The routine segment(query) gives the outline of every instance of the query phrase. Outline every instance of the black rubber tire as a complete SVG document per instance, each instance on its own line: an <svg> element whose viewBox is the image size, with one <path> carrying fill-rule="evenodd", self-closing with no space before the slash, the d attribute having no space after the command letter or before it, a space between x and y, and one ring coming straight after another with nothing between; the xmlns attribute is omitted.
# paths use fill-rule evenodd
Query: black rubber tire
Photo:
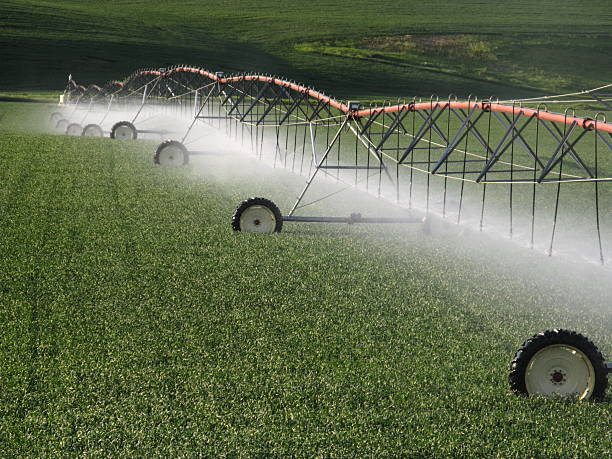
<svg viewBox="0 0 612 459"><path fill-rule="evenodd" d="M154 157L154 163L160 166L160 155L163 149L168 146L172 145L178 147L183 153L183 159L182 166L189 164L189 153L187 149L181 142L174 140L166 140L160 144L157 148Z"/></svg>
<svg viewBox="0 0 612 459"><path fill-rule="evenodd" d="M56 124L57 122L58 121L63 118L61 113L56 111L50 114L49 118L52 123Z"/></svg>
<svg viewBox="0 0 612 459"><path fill-rule="evenodd" d="M70 122L66 119L62 118L58 120L55 126L55 128L63 132L65 132L66 129L69 123Z"/></svg>
<svg viewBox="0 0 612 459"><path fill-rule="evenodd" d="M95 124L89 124L84 127L81 135L84 136L89 136L87 135L85 134L87 130L94 131L95 131L96 135L90 135L90 136L95 137L103 137L104 133L102 129L99 125Z"/></svg>
<svg viewBox="0 0 612 459"><path fill-rule="evenodd" d="M529 395L526 385L525 377L528 366L531 360L538 351L550 345L563 344L577 348L589 359L593 367L595 374L595 384L590 399L595 400L600 400L604 397L607 386L607 370L605 366L603 357L596 346L585 336L574 331L563 329L553 329L538 333L525 341L517 351L510 365L509 381L510 387L514 392L525 395Z"/></svg>
<svg viewBox="0 0 612 459"><path fill-rule="evenodd" d="M114 124L111 130L110 137L112 139L116 139L115 134L117 129L124 126L127 127L132 130L133 140L137 139L138 135L138 131L132 123L128 121L121 121Z"/></svg>
<svg viewBox="0 0 612 459"><path fill-rule="evenodd" d="M70 123L66 128L65 133L68 135L79 136L83 135L82 134L83 129L81 125L77 123ZM77 134L70 134L69 131L74 128L78 130L80 132Z"/></svg>
<svg viewBox="0 0 612 459"><path fill-rule="evenodd" d="M277 206L271 201L265 198L259 197L252 197L241 202L237 207L232 217L231 226L234 231L242 231L240 224L240 219L243 212L248 208L254 205L263 206L271 210L275 218L275 227L273 232L281 232L283 223L281 212Z"/></svg>

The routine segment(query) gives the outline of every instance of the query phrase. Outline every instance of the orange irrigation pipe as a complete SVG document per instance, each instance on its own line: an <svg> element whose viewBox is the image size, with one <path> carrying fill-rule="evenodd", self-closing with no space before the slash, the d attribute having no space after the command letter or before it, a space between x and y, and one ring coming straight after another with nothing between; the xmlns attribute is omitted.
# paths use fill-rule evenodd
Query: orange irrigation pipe
<svg viewBox="0 0 612 459"><path fill-rule="evenodd" d="M502 104L497 103L460 101L432 102L413 103L359 110L352 110L346 105L320 92L289 81L261 75L246 75L227 78L195 67L182 66L173 68L164 72L149 70L137 72L131 76L128 80L139 76L146 75L166 76L181 72L196 73L223 84L230 82L255 80L274 84L288 88L298 92L307 94L311 97L329 104L339 110L354 117L370 116L379 112L392 113L402 110L408 110L413 111L431 109L432 107L458 109L477 109L508 113L520 116L533 116L540 119L562 124L570 125L576 123L585 129L592 130L596 127L600 131L612 133L612 123L596 122L590 118L584 118Z"/></svg>
<svg viewBox="0 0 612 459"><path fill-rule="evenodd" d="M252 75L227 78L218 78L217 81L224 83L238 81L246 81L255 80L272 83L281 86L292 89L292 90L303 93L307 93L309 96L327 103L345 113L349 113L350 111L348 106L334 99L319 92L301 85L284 80L271 77Z"/></svg>
<svg viewBox="0 0 612 459"><path fill-rule="evenodd" d="M398 112L403 109L412 111L430 109L433 107L457 109L479 109L487 111L492 111L508 113L516 115L531 116L541 119L558 123L571 125L575 123L581 126L585 129L591 130L595 128L595 120L588 118L584 118L555 113L508 105L486 102L449 101L445 102L427 102L395 105L395 106L373 108L371 109L353 111L353 116L357 117L366 116L381 112L388 113ZM601 131L612 133L612 123L597 122L597 129Z"/></svg>
<svg viewBox="0 0 612 459"><path fill-rule="evenodd" d="M196 73L223 84L225 83L239 81L249 81L254 80L272 83L281 86L286 87L301 93L306 93L311 97L326 102L345 113L349 112L349 107L338 101L319 92L301 85L284 80L260 75L250 75L225 78L226 77L220 77L213 73L200 69L192 67L176 67L165 72L162 76L170 75L181 72Z"/></svg>

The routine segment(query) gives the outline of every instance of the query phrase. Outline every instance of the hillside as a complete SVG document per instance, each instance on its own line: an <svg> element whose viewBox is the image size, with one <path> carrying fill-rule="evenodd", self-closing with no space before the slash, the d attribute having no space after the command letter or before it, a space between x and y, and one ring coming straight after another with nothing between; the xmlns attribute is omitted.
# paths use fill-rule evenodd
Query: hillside
<svg viewBox="0 0 612 459"><path fill-rule="evenodd" d="M3 64L0 85L3 91L54 90L63 88L68 73L84 83L99 83L123 77L138 67L162 66L184 62L215 70L261 72L282 75L320 88L339 97L403 97L457 94L463 98L470 93L482 96L514 97L593 87L610 82L612 71L612 14L606 1L589 2L589 7L569 1L475 1L449 2L445 0L399 2L386 0L375 2L360 0L343 3L318 0L305 4L291 1L257 1L253 0L194 2L140 1L108 1L100 3L65 0L59 1L5 0L0 17L0 60Z"/></svg>

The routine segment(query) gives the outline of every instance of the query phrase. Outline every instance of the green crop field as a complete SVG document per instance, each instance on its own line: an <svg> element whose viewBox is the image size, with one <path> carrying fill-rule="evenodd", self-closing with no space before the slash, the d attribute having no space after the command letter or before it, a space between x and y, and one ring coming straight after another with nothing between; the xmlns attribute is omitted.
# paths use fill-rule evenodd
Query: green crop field
<svg viewBox="0 0 612 459"><path fill-rule="evenodd" d="M443 233L424 236L417 227L378 228L296 224L275 235L236 233L230 230L229 218L238 201L253 194L273 197L285 209L299 188L294 176L250 162L248 171L229 160L202 157L181 170L156 167L151 162L154 141L127 142L18 132L25 126L43 126L48 113L38 104L0 103L1 123L0 318L3 332L0 341L0 442L4 456L137 455L281 455L360 456L367 455L543 457L605 457L609 452L610 390L603 403L521 398L507 390L507 367L519 343L539 329L568 326L589 335L607 356L612 352L608 273L594 268L583 272L553 263L542 263L542 256L525 249L498 245L484 236L445 237Z"/></svg>
<svg viewBox="0 0 612 459"><path fill-rule="evenodd" d="M611 387L601 402L517 396L508 389L508 366L521 342L538 331L558 327L577 330L593 340L608 360L612 354L612 316L609 267L582 265L503 242L495 236L436 223L429 235L418 225L346 225L286 223L282 233L267 235L232 232L229 221L237 203L250 196L266 196L287 210L303 185L303 178L264 165L252 158L201 156L182 168L164 168L152 164L157 141L59 136L47 127L51 104L5 101L12 99L56 100L70 72L83 85L121 79L139 67L161 67L182 62L228 72L262 72L285 76L343 98L370 100L456 95L523 97L585 89L612 83L612 13L607 0L582 3L555 0L382 1L150 1L4 0L0 9L0 435L0 457L300 456L309 457L610 457ZM340 194L314 208L341 216L352 210L404 216L403 210L363 194ZM577 192L578 212L587 213L591 190ZM610 204L610 187L602 187L602 202ZM601 170L610 171L612 159L600 158Z"/></svg>

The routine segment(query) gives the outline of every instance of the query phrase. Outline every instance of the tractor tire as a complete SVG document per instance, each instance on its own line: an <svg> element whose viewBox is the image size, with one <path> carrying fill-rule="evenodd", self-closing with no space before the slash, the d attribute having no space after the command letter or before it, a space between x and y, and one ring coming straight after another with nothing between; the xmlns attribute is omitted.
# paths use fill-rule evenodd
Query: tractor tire
<svg viewBox="0 0 612 459"><path fill-rule="evenodd" d="M66 130L68 125L70 124L68 120L61 118L63 119L58 120L56 124L56 129L61 132L64 133L65 133Z"/></svg>
<svg viewBox="0 0 612 459"><path fill-rule="evenodd" d="M64 132L68 135L73 136L81 136L83 131L83 129L81 125L77 123L71 123L66 127L66 131Z"/></svg>
<svg viewBox="0 0 612 459"><path fill-rule="evenodd" d="M56 111L51 113L49 118L51 123L54 125L61 119L62 119L62 114L59 112Z"/></svg>
<svg viewBox="0 0 612 459"><path fill-rule="evenodd" d="M246 200L239 204L233 215L231 225L234 231L266 233L281 232L283 222L281 213L278 207L271 201L267 199L259 197L254 197Z"/></svg>
<svg viewBox="0 0 612 459"><path fill-rule="evenodd" d="M104 135L102 128L99 125L95 124L88 124L83 128L81 136L103 137Z"/></svg>
<svg viewBox="0 0 612 459"><path fill-rule="evenodd" d="M173 140L166 140L159 145L154 156L154 163L163 166L183 166L189 163L189 153L185 146L181 142Z"/></svg>
<svg viewBox="0 0 612 459"><path fill-rule="evenodd" d="M539 333L524 342L515 355L510 366L509 380L510 388L517 393L527 395L559 396L563 397L574 396L581 400L591 399L600 400L604 397L607 385L607 369L602 356L598 349L588 338L574 331L563 329L554 329Z"/></svg>
<svg viewBox="0 0 612 459"><path fill-rule="evenodd" d="M130 122L126 121L120 121L113 126L111 130L110 136L112 139L129 140L133 140L137 139L138 132L134 125Z"/></svg>

